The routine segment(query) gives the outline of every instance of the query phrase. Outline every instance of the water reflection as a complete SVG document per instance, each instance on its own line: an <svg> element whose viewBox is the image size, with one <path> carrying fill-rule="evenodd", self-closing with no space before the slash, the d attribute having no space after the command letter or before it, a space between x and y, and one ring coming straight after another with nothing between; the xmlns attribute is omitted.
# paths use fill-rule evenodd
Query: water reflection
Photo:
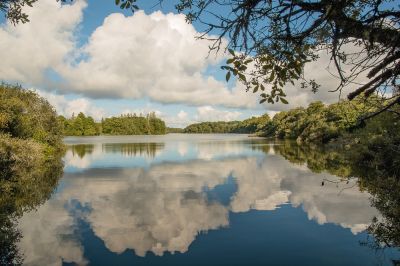
<svg viewBox="0 0 400 266"><path fill-rule="evenodd" d="M92 154L94 149L94 145L92 144L77 144L75 145L70 145L68 148L69 151L71 151L73 157L77 156L82 159L86 155Z"/></svg>
<svg viewBox="0 0 400 266"><path fill-rule="evenodd" d="M107 153L120 153L125 156L129 156L133 157L138 156L144 156L148 157L153 158L157 155L157 152L162 150L164 147L164 143L105 143L107 144L103 144L103 150Z"/></svg>
<svg viewBox="0 0 400 266"><path fill-rule="evenodd" d="M387 247L400 247L400 187L399 176L393 175L393 169L383 169L373 164L360 166L353 163L352 159L354 156L353 151L339 151L331 147L324 148L298 145L292 142L282 142L280 145L274 146L274 150L292 163L303 164L314 172L320 172L325 171L335 176L332 180L327 179L328 182L342 187L341 192L347 189L357 187L362 191L367 191L370 195L370 204L376 209L378 213L368 224L367 231L375 237L368 240L365 244L377 250Z"/></svg>
<svg viewBox="0 0 400 266"><path fill-rule="evenodd" d="M12 168L6 176L0 179L0 265L17 265L22 263L24 258L18 246L18 243L24 235L23 230L17 228L18 219L26 212L33 212L50 197L52 193L55 189L62 174L63 164L61 158L62 154L55 154L51 157L44 161L40 160L32 161L32 165L25 167L21 165Z"/></svg>
<svg viewBox="0 0 400 266"><path fill-rule="evenodd" d="M311 149L307 151L291 144L271 144L259 139L245 139L241 138L225 143L219 139L206 141L170 140L163 145L157 145L153 142L145 145L99 143L80 146L79 150L89 151L81 157L67 154L64 178L56 194L36 211L27 212L20 220L19 229L23 236L19 245L25 256L25 263L33 265L58 265L64 262L86 264L91 262L85 254L86 244L82 224L86 224L95 237L101 240L108 251L119 255L130 249L140 258L150 254L161 256L170 253L190 253L190 247L200 235L220 229L229 230L232 216L239 214L251 215L256 211L275 212L284 206L290 206L293 210L299 207L305 212L311 223L334 225L351 231L351 235L356 235L371 227L371 222L375 216L378 222L388 218L393 223L397 222L397 207L387 207L388 198L373 198L374 208L370 203L370 193L382 195L383 191L371 191L375 184L367 184L355 178L348 179L344 182L331 182L352 174L348 164L340 164L341 160L336 153L323 152ZM125 151L144 150L145 157L149 148L162 150L150 160L123 160ZM279 223L273 226L280 231ZM104 158L111 161L106 166ZM79 165L80 171L73 170ZM77 163L85 161L85 165Z"/></svg>

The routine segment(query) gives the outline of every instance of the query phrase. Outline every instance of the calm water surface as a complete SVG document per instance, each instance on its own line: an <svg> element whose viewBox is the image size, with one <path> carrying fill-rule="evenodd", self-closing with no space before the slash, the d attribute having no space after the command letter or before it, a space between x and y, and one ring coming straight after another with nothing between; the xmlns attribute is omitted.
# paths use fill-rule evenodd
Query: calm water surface
<svg viewBox="0 0 400 266"><path fill-rule="evenodd" d="M18 228L23 236L18 244L27 265L251 265L392 265L392 260L400 258L399 253L395 250L376 251L364 243L372 238L364 231L374 217L379 217L379 212L370 205L370 194L360 191L356 179L341 183L339 178L326 172L314 173L303 163L291 163L279 153L279 143L271 143L264 139L250 138L244 135L192 135L170 134L165 136L69 137L65 139L68 149L64 159L64 174L53 196L36 210L25 213L19 221Z"/></svg>

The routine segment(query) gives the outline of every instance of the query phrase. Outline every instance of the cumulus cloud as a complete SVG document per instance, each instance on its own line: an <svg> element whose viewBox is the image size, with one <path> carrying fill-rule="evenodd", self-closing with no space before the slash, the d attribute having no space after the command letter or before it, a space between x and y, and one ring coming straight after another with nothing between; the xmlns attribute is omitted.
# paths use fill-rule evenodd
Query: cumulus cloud
<svg viewBox="0 0 400 266"><path fill-rule="evenodd" d="M228 88L226 83L217 79L209 73L216 73L208 70L217 67L226 58L223 53L209 55L209 41L194 39L200 34L193 26L186 23L183 14L164 14L159 11L149 14L140 11L128 16L116 13L108 15L100 26L93 31L87 40L79 40L79 30L82 25L84 8L88 5L85 0L78 0L69 5L51 0L40 0L33 8L25 7L24 11L30 16L30 23L16 25L4 24L0 25L0 51L2 51L0 65L0 75L4 80L20 82L48 90L56 89L62 93L77 93L89 98L101 98L148 99L155 102L171 104L180 103L196 106L218 106L238 108L250 108L265 109L269 111L281 111L300 106L306 106L313 101L320 100L327 104L338 101L341 94L329 92L337 87L339 80L332 75L335 71L331 64L330 55L323 51L319 52L319 59L306 65L304 72L307 78L314 79L323 86L314 94L308 89L302 89L299 83L284 87L289 104L258 104L259 95L247 92L245 86L239 82L234 82L232 88ZM171 118L172 126L180 126L187 125L187 120L179 118ZM352 46L345 46L344 51L352 52L359 48ZM350 86L341 93L344 97L354 87ZM362 83L364 77L360 76L355 82ZM345 71L350 69L345 65Z"/></svg>
<svg viewBox="0 0 400 266"><path fill-rule="evenodd" d="M79 112L83 112L86 115L92 116L95 120L100 120L101 118L106 116L106 109L96 106L90 99L86 98L79 98L71 100L68 100L64 95L60 95L43 91L37 91L39 95L47 99L50 104L56 109L57 113L65 116L70 118L73 114L77 115Z"/></svg>
<svg viewBox="0 0 400 266"><path fill-rule="evenodd" d="M46 89L56 88L63 93L78 93L95 98L129 98L133 99L146 98L163 103L182 103L199 106L212 105L241 108L265 108L277 111L300 105L305 105L314 100L321 100L325 102L332 102L338 99L338 94L326 92L336 86L337 80L324 69L329 65L329 55L322 54L319 61L307 65L305 72L324 84L319 93L313 94L307 90L298 89L301 86L288 86L286 89L290 105L258 105L258 95L246 92L243 84L237 83L229 90L226 84L205 73L208 68L219 63L224 58L223 54L208 56L209 42L194 39L199 34L193 26L186 23L183 15L171 14L137 12L133 15L111 14L104 19L103 23L90 36L86 44L80 46L76 32L82 20L82 11L87 5L85 1L76 1L72 4L62 5L58 2L50 0L41 0L32 8L24 8L30 17L30 23L17 25L3 24L0 30L0 51L7 51L2 57L0 64L0 73L3 79L27 83Z"/></svg>
<svg viewBox="0 0 400 266"><path fill-rule="evenodd" d="M3 55L0 64L0 74L4 80L23 82L45 89L55 88L65 93L75 92L94 98L127 98L136 99L146 97L157 102L168 103L184 103L196 105L212 104L236 107L256 106L256 97L241 90L229 90L224 83L204 74L207 68L218 63L224 55L208 55L208 42L196 40L195 36L199 34L192 25L186 24L184 15L156 13L148 15L141 11L127 17L121 14L110 14L104 21L91 35L86 44L80 47L76 32L82 20L82 12L86 5L86 1L76 1L72 4L63 5L59 2L50 0L41 0L34 8L24 7L25 12L30 16L30 23L17 25L3 24L0 30L0 49L8 52Z"/></svg>
<svg viewBox="0 0 400 266"><path fill-rule="evenodd" d="M181 128L183 128L190 124L194 122L192 117L186 112L184 110L180 110L176 115L174 114L170 115L172 114L163 113L160 117L165 121L167 126Z"/></svg>
<svg viewBox="0 0 400 266"><path fill-rule="evenodd" d="M219 110L211 106L202 106L197 108L197 115L195 116L195 120L200 122L205 121L230 121L237 120L241 114L241 113L237 111L233 111Z"/></svg>
<svg viewBox="0 0 400 266"><path fill-rule="evenodd" d="M223 57L214 55L208 56L209 49L207 41L196 40L195 37L198 33L193 26L186 23L183 15L169 14L164 14L157 12L147 15L141 11L131 16L126 17L121 14L111 14L104 20L103 24L94 31L89 40L82 50L86 59L72 65L67 65L60 72L68 83L68 87L93 97L130 98L134 99L148 97L155 101L166 103L184 103L198 105L208 103L233 107L245 107L256 106L256 97L238 89L232 91L226 88L226 84L204 74L207 67L216 63Z"/></svg>
<svg viewBox="0 0 400 266"><path fill-rule="evenodd" d="M184 111L182 110L181 109L177 115L178 118L182 120L186 119L188 116L188 114Z"/></svg>
<svg viewBox="0 0 400 266"><path fill-rule="evenodd" d="M52 69L56 69L65 64L66 58L76 47L74 32L82 19L82 11L87 5L85 1L75 1L70 5L61 5L59 1L44 0L36 2L34 8L24 8L24 12L28 14L30 22L25 24L19 24L15 26L10 23L1 25L0 30L0 51L2 51L0 65L0 74L1 78L7 80L39 85L45 85L48 81L45 75L47 70Z"/></svg>

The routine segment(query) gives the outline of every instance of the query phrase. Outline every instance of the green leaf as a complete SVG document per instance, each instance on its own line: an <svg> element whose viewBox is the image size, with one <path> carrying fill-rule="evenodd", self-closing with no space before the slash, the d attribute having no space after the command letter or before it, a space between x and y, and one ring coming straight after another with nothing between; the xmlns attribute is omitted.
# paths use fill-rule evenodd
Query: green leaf
<svg viewBox="0 0 400 266"><path fill-rule="evenodd" d="M229 70L226 75L226 81L228 82L231 76L231 72Z"/></svg>
<svg viewBox="0 0 400 266"><path fill-rule="evenodd" d="M233 63L234 62L234 58L231 58L227 60L226 63L229 64Z"/></svg>
<svg viewBox="0 0 400 266"><path fill-rule="evenodd" d="M118 6L120 4L120 0L115 0L115 4Z"/></svg>
<svg viewBox="0 0 400 266"><path fill-rule="evenodd" d="M259 86L258 85L254 87L253 92L254 93L258 91Z"/></svg>
<svg viewBox="0 0 400 266"><path fill-rule="evenodd" d="M264 103L267 99L261 99L263 100L260 100L259 104L260 102L260 104Z"/></svg>
<svg viewBox="0 0 400 266"><path fill-rule="evenodd" d="M228 49L229 53L234 56L235 56L234 50L230 49Z"/></svg>
<svg viewBox="0 0 400 266"><path fill-rule="evenodd" d="M272 71L270 76L269 81L272 82L274 80L275 76L275 71Z"/></svg>
<svg viewBox="0 0 400 266"><path fill-rule="evenodd" d="M280 101L284 104L288 104L288 101L286 99L282 98L280 98Z"/></svg>

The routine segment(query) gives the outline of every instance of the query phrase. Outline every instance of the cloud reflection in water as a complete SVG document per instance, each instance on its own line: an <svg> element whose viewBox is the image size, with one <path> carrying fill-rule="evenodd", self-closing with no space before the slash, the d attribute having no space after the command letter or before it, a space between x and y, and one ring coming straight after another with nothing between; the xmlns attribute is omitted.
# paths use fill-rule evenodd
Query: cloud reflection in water
<svg viewBox="0 0 400 266"><path fill-rule="evenodd" d="M146 168L139 167L95 168L89 166L105 153L123 151L127 148L109 147L98 152L95 147L86 155L70 154L66 156L66 167L71 166L82 166L82 172L65 172L61 189L37 211L25 214L20 223L23 238L20 245L26 256L25 263L61 265L61 260L85 265L83 247L78 237L73 237L77 219L71 201L77 201L83 206L88 206L87 210L81 211L79 217L88 223L96 236L103 240L106 247L112 252L121 253L128 249L133 249L138 256L145 256L148 251L160 256L167 252L186 252L199 233L229 227L229 213L246 212L253 209L271 211L283 204L290 204L295 207L301 206L309 218L320 224L333 223L349 229L355 234L363 231L377 213L369 204L367 193L361 193L356 185L343 191L334 184L327 184L321 188L321 179L334 176L313 173L304 166L291 164L282 157L271 152L262 156L256 152L251 157L251 146L238 143L235 148L228 145L197 145L194 150L196 159L155 163ZM238 188L231 197L228 205L207 198L205 190L209 191L224 184L231 175ZM165 145L166 150L179 147L179 154L189 153L192 143L179 142L174 146ZM215 154L222 154L225 149L233 152L234 156L211 160ZM80 165L79 160L86 162Z"/></svg>

